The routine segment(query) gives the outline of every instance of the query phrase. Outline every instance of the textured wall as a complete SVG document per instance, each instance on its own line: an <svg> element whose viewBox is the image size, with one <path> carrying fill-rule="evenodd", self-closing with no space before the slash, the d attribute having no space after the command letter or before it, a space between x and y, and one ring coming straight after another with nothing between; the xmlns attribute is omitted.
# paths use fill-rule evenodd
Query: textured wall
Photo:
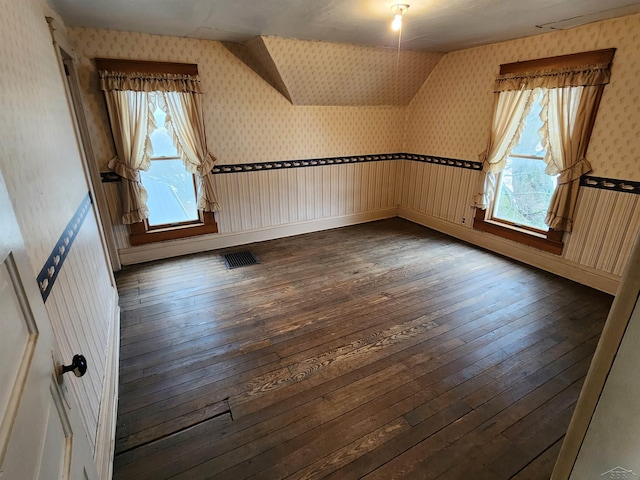
<svg viewBox="0 0 640 480"><path fill-rule="evenodd" d="M397 50L323 42L304 41L274 37L261 37L264 42L295 105L407 105L415 95L440 59L443 54L402 50L398 61Z"/></svg>
<svg viewBox="0 0 640 480"><path fill-rule="evenodd" d="M49 8L37 0L10 1L0 0L0 57L2 61L0 80L0 136L0 165L24 239L35 277L42 267L87 193L87 188L61 72L58 65L45 15L50 14ZM46 306L64 360L69 361L75 353L84 353L90 360L90 367L82 383L70 382L70 388L75 393L90 445L94 447L105 371L107 336L113 316L113 291L95 219L91 214L82 226L56 281Z"/></svg>
<svg viewBox="0 0 640 480"><path fill-rule="evenodd" d="M219 164L239 163L363 154L396 152L401 150L403 134L403 109L399 107L362 107L294 106L218 42L91 29L71 29L71 35L78 48L78 69L82 86L85 93L87 115L98 162L103 167L113 154L108 123L102 93L97 88L97 79L92 60L96 57L102 57L197 63L202 83L205 120L208 141L212 152L218 159Z"/></svg>
<svg viewBox="0 0 640 480"><path fill-rule="evenodd" d="M640 14L596 23L582 27L449 53L440 61L411 104L407 113L407 151L472 160L477 160L477 155L486 148L493 106L493 83L500 64L612 47L617 48L613 64L611 83L606 86L587 155L593 167L592 175L640 181L640 97L638 91L638 79L640 75Z"/></svg>

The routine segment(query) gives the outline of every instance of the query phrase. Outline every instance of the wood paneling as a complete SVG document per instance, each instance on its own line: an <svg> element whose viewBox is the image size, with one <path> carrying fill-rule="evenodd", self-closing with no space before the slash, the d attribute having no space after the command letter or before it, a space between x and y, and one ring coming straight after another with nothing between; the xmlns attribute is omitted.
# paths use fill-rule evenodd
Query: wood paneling
<svg viewBox="0 0 640 480"><path fill-rule="evenodd" d="M50 317L64 362L69 363L74 354L80 353L86 357L89 367L85 376L67 383L70 389L74 391L92 451L95 447L104 377L106 369L108 338L111 322L114 317L114 289L107 280L110 276L100 244L99 234L94 215L90 212L83 224L45 305Z"/></svg>
<svg viewBox="0 0 640 480"><path fill-rule="evenodd" d="M308 221L394 207L395 161L382 161L346 165L277 170L268 172L215 175L218 197L224 208L217 216L220 232L234 232Z"/></svg>
<svg viewBox="0 0 640 480"><path fill-rule="evenodd" d="M275 170L267 172L254 172L215 175L216 192L223 209L216 214L219 232L223 233L248 231L267 227L297 223L386 209L395 207L396 168L395 161L381 161L341 165ZM118 216L118 190L115 183L108 183L105 187L113 218ZM127 227L115 224L114 230L119 249L129 247Z"/></svg>
<svg viewBox="0 0 640 480"><path fill-rule="evenodd" d="M474 209L470 207L470 201L478 176L478 171L417 162L403 161L401 167L400 177L403 185L400 204L406 208L430 215L459 224L463 223L471 228L473 221Z"/></svg>
<svg viewBox="0 0 640 480"><path fill-rule="evenodd" d="M590 188L581 188L574 224L574 229L565 247L565 258L571 261L621 276L628 260L635 237L640 230L640 195Z"/></svg>
<svg viewBox="0 0 640 480"><path fill-rule="evenodd" d="M491 478L549 478L552 466L550 459L564 433L612 299L605 294L475 248L406 221L394 219L251 245L261 264L227 271L219 251L126 268L117 276L122 312L121 375L115 478L155 479L170 478L278 479L287 478Z"/></svg>

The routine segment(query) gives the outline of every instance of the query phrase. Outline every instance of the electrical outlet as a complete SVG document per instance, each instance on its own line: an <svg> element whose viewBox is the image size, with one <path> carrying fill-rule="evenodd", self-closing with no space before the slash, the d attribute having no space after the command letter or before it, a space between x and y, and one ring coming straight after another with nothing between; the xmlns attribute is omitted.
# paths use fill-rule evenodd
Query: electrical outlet
<svg viewBox="0 0 640 480"><path fill-rule="evenodd" d="M462 217L462 224L465 224L466 222L466 217Z"/></svg>

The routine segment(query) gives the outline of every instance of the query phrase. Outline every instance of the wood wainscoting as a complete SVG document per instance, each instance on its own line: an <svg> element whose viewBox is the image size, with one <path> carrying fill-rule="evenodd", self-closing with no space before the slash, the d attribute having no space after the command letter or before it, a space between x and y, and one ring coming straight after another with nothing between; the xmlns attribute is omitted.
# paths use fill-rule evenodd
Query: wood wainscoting
<svg viewBox="0 0 640 480"><path fill-rule="evenodd" d="M308 479L313 478L350 479L548 479L612 301L607 294L499 256L401 219L386 220L249 245L260 264L227 271L222 254L238 249L203 253L126 268L117 275L122 310L120 391L115 466L115 479Z"/></svg>

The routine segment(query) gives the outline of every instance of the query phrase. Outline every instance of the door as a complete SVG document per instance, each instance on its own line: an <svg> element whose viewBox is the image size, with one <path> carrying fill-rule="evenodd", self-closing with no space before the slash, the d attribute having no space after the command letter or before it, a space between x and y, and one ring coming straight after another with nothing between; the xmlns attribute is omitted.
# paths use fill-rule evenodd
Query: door
<svg viewBox="0 0 640 480"><path fill-rule="evenodd" d="M60 384L56 374L56 363L61 361L47 314L29 260L26 255L23 241L3 179L0 172L0 333L0 478L13 480L32 479L97 479L97 473L71 393L65 384L84 381L67 372Z"/></svg>

